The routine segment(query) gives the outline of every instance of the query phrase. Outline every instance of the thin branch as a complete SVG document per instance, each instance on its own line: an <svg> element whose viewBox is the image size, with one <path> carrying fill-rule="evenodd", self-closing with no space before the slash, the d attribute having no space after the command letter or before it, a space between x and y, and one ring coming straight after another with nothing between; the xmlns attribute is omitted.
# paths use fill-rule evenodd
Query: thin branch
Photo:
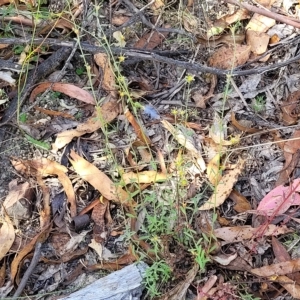
<svg viewBox="0 0 300 300"><path fill-rule="evenodd" d="M225 0L225 2L232 4L239 5L237 6L242 7L248 10L249 11L265 16L280 22L283 23L293 26L297 28L300 28L300 24L299 21L295 20L291 20L291 19L285 16L272 12L269 10L260 8L249 4L244 1L230 0Z"/></svg>

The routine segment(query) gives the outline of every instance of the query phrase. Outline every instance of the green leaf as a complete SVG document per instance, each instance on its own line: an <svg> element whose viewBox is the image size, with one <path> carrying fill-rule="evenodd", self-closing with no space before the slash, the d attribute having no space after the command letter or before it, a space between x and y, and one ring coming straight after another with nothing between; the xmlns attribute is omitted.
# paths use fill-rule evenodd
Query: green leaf
<svg viewBox="0 0 300 300"><path fill-rule="evenodd" d="M19 121L22 123L25 123L27 120L27 114L23 113L21 113L19 117Z"/></svg>
<svg viewBox="0 0 300 300"><path fill-rule="evenodd" d="M31 143L35 145L35 146L45 150L49 150L51 149L51 145L48 143L41 141L39 141L26 134L25 135L26 139Z"/></svg>

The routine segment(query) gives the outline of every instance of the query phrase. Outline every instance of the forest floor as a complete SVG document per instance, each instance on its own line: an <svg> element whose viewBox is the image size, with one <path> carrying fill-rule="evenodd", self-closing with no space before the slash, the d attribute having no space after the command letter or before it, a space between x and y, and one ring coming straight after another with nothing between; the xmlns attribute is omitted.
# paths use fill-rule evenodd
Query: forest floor
<svg viewBox="0 0 300 300"><path fill-rule="evenodd" d="M1 299L56 299L71 294L68 299L78 299L73 292L83 290L96 280L106 279L106 284L85 299L191 299L196 300L215 299L300 299L300 178L299 80L300 36L299 6L296 1L278 0L237 1L233 0L144 1L36 0L8 1L0 0L0 149L1 153L0 194L0 295ZM134 266L144 266L135 278ZM115 274L114 285L110 281L109 274Z"/></svg>

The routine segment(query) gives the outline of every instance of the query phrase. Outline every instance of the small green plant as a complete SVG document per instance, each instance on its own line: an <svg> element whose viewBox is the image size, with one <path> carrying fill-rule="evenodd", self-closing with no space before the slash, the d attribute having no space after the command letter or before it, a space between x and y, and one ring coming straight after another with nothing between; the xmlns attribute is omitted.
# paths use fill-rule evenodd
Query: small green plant
<svg viewBox="0 0 300 300"><path fill-rule="evenodd" d="M51 149L51 145L48 143L41 141L39 141L26 134L25 135L26 139L31 143L37 147L42 149L45 150L49 150Z"/></svg>
<svg viewBox="0 0 300 300"><path fill-rule="evenodd" d="M56 91L55 92L51 92L50 94L50 98L53 99L58 99L61 95L61 93Z"/></svg>
<svg viewBox="0 0 300 300"><path fill-rule="evenodd" d="M171 275L171 270L169 266L163 261L157 261L152 264L146 271L145 276L144 283L150 297L151 298L162 295L159 291L159 284L163 284L167 282L170 279Z"/></svg>
<svg viewBox="0 0 300 300"><path fill-rule="evenodd" d="M19 116L19 121L22 123L26 123L26 122L28 118L27 114L25 113L21 113Z"/></svg>
<svg viewBox="0 0 300 300"><path fill-rule="evenodd" d="M261 298L253 296L252 294L248 294L247 291L245 294L239 293L240 298L243 300L261 300Z"/></svg>
<svg viewBox="0 0 300 300"><path fill-rule="evenodd" d="M26 48L22 45L15 45L13 48L13 50L14 54L18 55L22 53L25 49Z"/></svg>
<svg viewBox="0 0 300 300"><path fill-rule="evenodd" d="M196 262L197 262L200 268L200 271L204 271L207 263L211 261L210 260L206 252L203 248L201 244L201 242L204 240L200 239L199 240L195 245L195 247L194 249L190 249L190 251L194 257Z"/></svg>
<svg viewBox="0 0 300 300"><path fill-rule="evenodd" d="M86 71L84 67L80 67L75 70L76 74L80 76L81 75L83 75Z"/></svg>
<svg viewBox="0 0 300 300"><path fill-rule="evenodd" d="M252 104L251 105L253 109L256 112L254 113L259 113L265 110L266 101L265 100L264 96L258 96L252 100Z"/></svg>

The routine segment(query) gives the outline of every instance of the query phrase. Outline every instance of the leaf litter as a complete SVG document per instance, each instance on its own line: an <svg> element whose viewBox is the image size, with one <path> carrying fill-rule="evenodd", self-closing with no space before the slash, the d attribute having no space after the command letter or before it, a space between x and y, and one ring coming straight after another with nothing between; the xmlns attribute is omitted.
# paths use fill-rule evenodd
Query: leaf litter
<svg viewBox="0 0 300 300"><path fill-rule="evenodd" d="M49 7L56 13L49 13L46 3L23 1L26 5L2 0L3 22L12 24L13 44L9 38L0 38L1 56L1 135L3 174L0 238L1 244L0 297L17 297L21 295L51 299L50 291L62 296L85 284L83 276L95 281L100 275L95 270L117 271L136 262L147 262L146 271L141 273L143 284L126 286L127 290L110 292L132 298L132 287L137 288L141 299L202 299L238 299L249 296L273 299L277 297L300 298L299 265L297 247L299 220L299 130L290 126L299 123L298 100L299 85L296 79L299 72L295 62L298 44L295 17L298 9L285 0L276 4L285 15L274 12L274 1L258 1L253 5L227 0L223 3L211 1L209 10L203 16L198 2L190 0L185 7L153 0L146 5L125 1L94 6L83 3L50 0ZM48 65L48 57L58 52L56 46L71 46L73 50L68 60L57 56L55 67ZM54 75L26 80L27 72L38 67L43 73ZM18 26L32 34L31 43L25 39ZM237 271L244 271L243 283L236 284ZM109 34L104 30L100 19L109 25ZM119 282L131 282L129 275ZM65 38L64 42L55 39L59 36ZM57 78L57 68L63 70ZM3 36L10 36L3 28Z"/></svg>

